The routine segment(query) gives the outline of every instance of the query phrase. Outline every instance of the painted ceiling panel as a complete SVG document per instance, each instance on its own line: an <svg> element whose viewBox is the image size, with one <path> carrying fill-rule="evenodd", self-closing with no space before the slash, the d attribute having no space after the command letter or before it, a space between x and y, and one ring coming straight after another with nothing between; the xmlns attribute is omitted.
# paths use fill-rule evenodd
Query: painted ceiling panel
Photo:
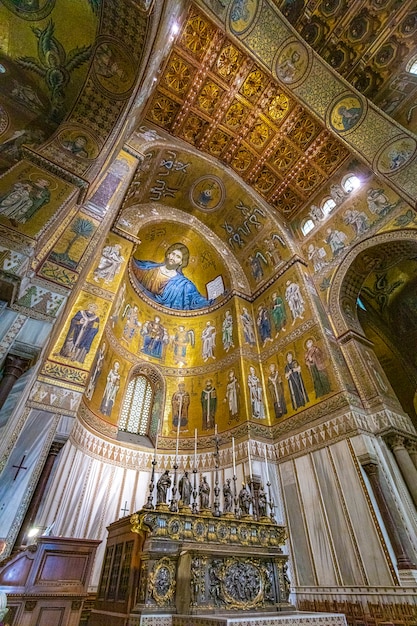
<svg viewBox="0 0 417 626"><path fill-rule="evenodd" d="M168 59L154 96L147 111L147 120L198 148L216 157L229 166L246 182L252 185L261 196L275 207L284 218L290 219L306 204L311 196L347 157L348 151L334 138L305 110L299 105L249 57L241 51L205 16L193 7Z"/></svg>

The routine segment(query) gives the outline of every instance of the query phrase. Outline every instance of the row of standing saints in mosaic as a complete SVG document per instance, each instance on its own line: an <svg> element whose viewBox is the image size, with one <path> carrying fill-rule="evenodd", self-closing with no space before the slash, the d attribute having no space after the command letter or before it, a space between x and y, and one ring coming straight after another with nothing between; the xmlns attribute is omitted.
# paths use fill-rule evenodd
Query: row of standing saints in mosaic
<svg viewBox="0 0 417 626"><path fill-rule="evenodd" d="M287 279L283 285L282 296L277 288L256 308L255 315L244 305L239 309L236 318L231 306L220 313L208 315L211 319L192 325L196 318L176 319L161 313L150 315L129 294L119 297L111 317L111 326L121 345L142 358L165 365L173 363L179 369L202 364L212 365L217 359L223 359L241 344L252 350L259 346L265 348L305 319L308 309L302 289L297 281ZM314 336L306 336L303 340L303 350L287 349L281 368L277 359L265 366L264 382L257 366L249 364L245 385L252 419L268 419L268 399L274 418L280 418L305 406L314 399L320 398L332 391L325 355ZM170 393L171 427L187 431L189 427L189 411L194 416L199 405L202 431L213 429L219 414L226 410L229 424L238 423L243 416L243 391L236 367L229 367L222 374L224 382L219 378L219 372L199 379L194 376L179 382L175 377L175 387ZM216 299L206 298L182 271L190 252L185 244L177 243L167 247L164 261L158 261L131 259L131 273L136 289L167 309L179 310L188 309L204 312ZM86 391L86 398L94 403L102 415L114 419L116 400L121 400L124 369L123 359L112 357L107 361L108 346L104 340L98 350ZM71 320L59 351L59 356L76 364L82 364L89 354L100 328L100 317L97 303L90 302L85 309L76 311ZM124 264L120 243L104 247L101 257L93 273L93 281L111 282ZM201 379L200 389L196 389Z"/></svg>

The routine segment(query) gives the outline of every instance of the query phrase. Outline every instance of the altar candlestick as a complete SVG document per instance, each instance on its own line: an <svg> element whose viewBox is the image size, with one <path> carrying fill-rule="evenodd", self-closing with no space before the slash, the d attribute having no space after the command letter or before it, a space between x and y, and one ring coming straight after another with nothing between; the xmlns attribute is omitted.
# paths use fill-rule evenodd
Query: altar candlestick
<svg viewBox="0 0 417 626"><path fill-rule="evenodd" d="M269 470L267 456L267 447L265 443L264 454L265 452L265 463L266 469L267 483L269 483Z"/></svg>
<svg viewBox="0 0 417 626"><path fill-rule="evenodd" d="M252 465L251 461L250 444L250 439L248 442L248 458L249 470L250 480L252 483Z"/></svg>
<svg viewBox="0 0 417 626"><path fill-rule="evenodd" d="M160 417L158 420L157 426L155 443L154 454L154 460L156 460L157 451L158 443L159 432L160 422Z"/></svg>
<svg viewBox="0 0 417 626"><path fill-rule="evenodd" d="M233 473L235 477L236 475L236 471L235 454L235 441L233 436L232 438L232 453L233 469Z"/></svg>
<svg viewBox="0 0 417 626"><path fill-rule="evenodd" d="M181 420L182 410L182 395L180 395L179 404L179 411L177 427L176 448L175 461L176 466L177 464L178 453L179 443L179 437Z"/></svg>
<svg viewBox="0 0 417 626"><path fill-rule="evenodd" d="M195 435L194 452L194 469L198 468L197 467L197 428L195 428Z"/></svg>

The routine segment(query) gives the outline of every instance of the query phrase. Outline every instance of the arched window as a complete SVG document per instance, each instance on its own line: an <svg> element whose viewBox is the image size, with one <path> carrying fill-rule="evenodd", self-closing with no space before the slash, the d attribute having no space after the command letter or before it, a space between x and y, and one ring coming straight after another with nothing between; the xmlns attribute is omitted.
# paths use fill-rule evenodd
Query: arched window
<svg viewBox="0 0 417 626"><path fill-rule="evenodd" d="M308 218L303 222L301 226L301 230L304 236L306 236L314 227L314 222L312 219Z"/></svg>
<svg viewBox="0 0 417 626"><path fill-rule="evenodd" d="M152 412L153 391L152 384L146 376L141 374L133 378L129 382L121 411L119 423L119 430L130 433L147 436Z"/></svg>
<svg viewBox="0 0 417 626"><path fill-rule="evenodd" d="M361 182L355 175L351 174L344 178L342 182L342 186L345 192L349 193L361 186Z"/></svg>
<svg viewBox="0 0 417 626"><path fill-rule="evenodd" d="M163 380L159 373L149 365L144 365L136 368L127 386L120 413L117 438L118 440L140 445L148 446L155 443L163 407Z"/></svg>
<svg viewBox="0 0 417 626"><path fill-rule="evenodd" d="M336 207L336 202L331 198L327 198L323 203L321 207L324 216L325 216L329 215L332 210Z"/></svg>

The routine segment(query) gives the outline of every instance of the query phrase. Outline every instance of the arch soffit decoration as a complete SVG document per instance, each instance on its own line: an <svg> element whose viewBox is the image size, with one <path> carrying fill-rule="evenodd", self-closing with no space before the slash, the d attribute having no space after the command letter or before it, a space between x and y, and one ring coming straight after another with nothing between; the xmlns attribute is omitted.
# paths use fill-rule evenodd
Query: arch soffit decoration
<svg viewBox="0 0 417 626"><path fill-rule="evenodd" d="M375 268L378 260L376 255L377 251L382 253L385 259L399 260L406 258L415 258L417 254L417 230L408 229L383 233L362 241L352 248L342 261L334 275L328 298L330 314L336 337L340 337L350 331L363 334L363 329L358 319L356 303L362 285L367 277ZM363 261L365 254L369 256L369 261L366 265Z"/></svg>
<svg viewBox="0 0 417 626"><path fill-rule="evenodd" d="M160 150L172 151L179 150L183 153L191 155L197 160L204 164L204 170L211 167L221 171L222 177L222 181L226 186L228 182L239 185L242 189L242 192L265 211L270 219L274 222L274 226L278 229L286 244L292 253L296 253L297 249L293 241L292 235L288 227L281 216L257 193L255 189L246 183L238 174L215 157L199 151L187 144L174 138L158 127L157 131L159 138L152 141L147 140L144 136L137 132L127 141L127 145L133 147L134 151L139 151L140 157L144 159L149 155L151 151ZM141 129L153 127L152 123L146 122L147 126L142 126ZM139 163L137 172L141 169Z"/></svg>
<svg viewBox="0 0 417 626"><path fill-rule="evenodd" d="M298 253L293 237L288 227L280 216L254 189L244 182L240 176L217 159L193 148L181 141L177 141L161 129L153 130L153 124L148 124L139 128L127 142L127 147L144 162L148 155L158 159L161 151L179 151L183 154L188 154L201 164L204 171L210 172L210 168L214 169L213 174L221 177L222 182L226 189L226 198L228 185L238 185L242 190L242 194L255 205L261 208L273 225L274 230L278 231L284 242L290 257ZM119 214L119 219L123 216L133 217L135 209L141 226L154 221L160 221L161 217L180 222L191 226L200 228L202 233L216 248L226 265L233 263L230 267L233 288L247 295L252 295L248 280L240 262L223 240L204 224L204 215L197 217L183 210L156 202L140 202L140 191L138 201L134 203L135 190L130 197L130 192L134 186L134 178ZM153 139L149 140L146 130L155 134ZM141 163L139 163L136 174L140 172ZM116 221L116 231L123 235L122 230L118 230ZM194 210L190 202L190 211ZM172 198L171 205L176 202Z"/></svg>

